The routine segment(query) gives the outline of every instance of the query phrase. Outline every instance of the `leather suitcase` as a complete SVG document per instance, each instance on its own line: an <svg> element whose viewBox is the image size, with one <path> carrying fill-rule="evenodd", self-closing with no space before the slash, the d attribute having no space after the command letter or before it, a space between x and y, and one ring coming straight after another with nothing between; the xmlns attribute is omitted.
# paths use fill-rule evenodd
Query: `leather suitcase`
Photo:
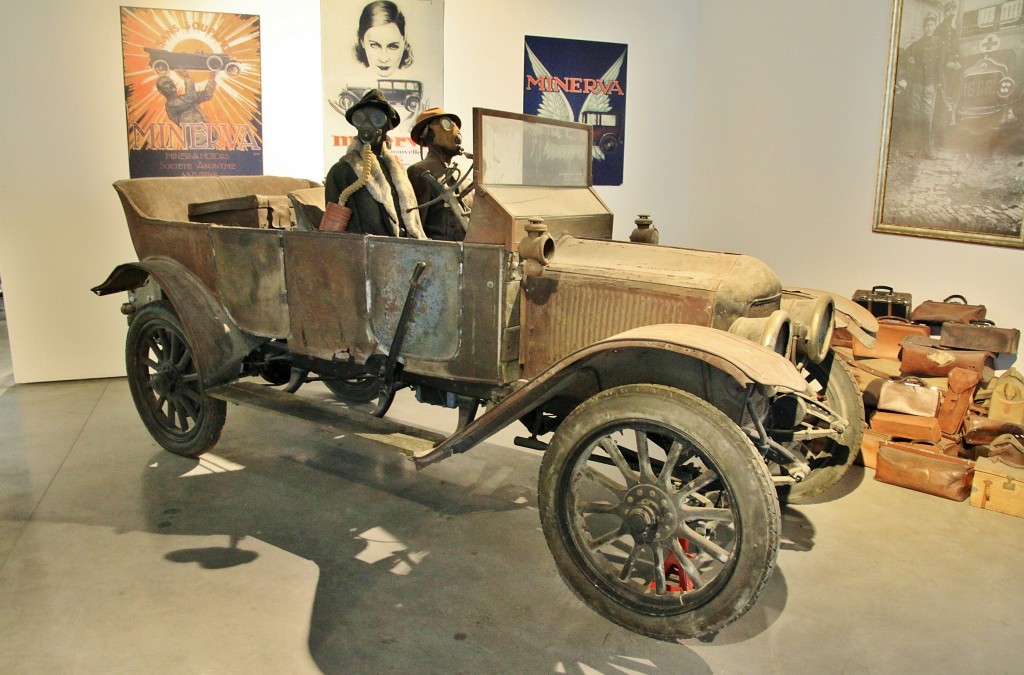
<svg viewBox="0 0 1024 675"><path fill-rule="evenodd" d="M973 461L941 454L900 443L882 443L878 453L875 480L907 488L956 501L965 501L971 494L975 465Z"/></svg>
<svg viewBox="0 0 1024 675"><path fill-rule="evenodd" d="M879 327L876 336L876 344L874 348L869 348L855 340L852 345L852 352L856 357L871 358L885 358L898 360L903 339L914 335L927 337L931 335L931 327L921 324L915 324L903 318L889 316L878 318Z"/></svg>
<svg viewBox="0 0 1024 675"><path fill-rule="evenodd" d="M906 319L910 317L912 305L912 298L910 293L895 292L891 286L877 285L868 290L857 290L852 297L853 301L869 310L875 317L890 316L895 316Z"/></svg>
<svg viewBox="0 0 1024 675"><path fill-rule="evenodd" d="M986 368L991 368L993 361L993 353L984 351L953 349L941 347L938 341L928 337L910 336L902 342L900 370L903 375L947 376L952 369L959 367L982 374Z"/></svg>
<svg viewBox="0 0 1024 675"><path fill-rule="evenodd" d="M993 420L988 417L968 413L964 420L964 427L963 442L968 445L988 445L1001 435L1009 434L1024 440L1024 425L1002 420Z"/></svg>
<svg viewBox="0 0 1024 675"><path fill-rule="evenodd" d="M889 435L877 432L869 428L865 430L862 440L861 447L855 462L865 467L874 469L876 466L877 455L881 444L893 440Z"/></svg>
<svg viewBox="0 0 1024 675"><path fill-rule="evenodd" d="M290 199L284 195L245 195L245 196L188 204L189 221L257 228L289 229L294 226L294 216Z"/></svg>
<svg viewBox="0 0 1024 675"><path fill-rule="evenodd" d="M947 322L942 324L940 334L940 345L946 347L987 351L998 353L1017 354L1020 333L1018 329L1001 328L997 327L990 321L984 320L967 324L963 323Z"/></svg>
<svg viewBox="0 0 1024 675"><path fill-rule="evenodd" d="M947 322L969 323L973 321L985 319L987 309L984 305L974 305L968 304L965 297L961 295L950 295L942 301L927 300L913 309L909 318L914 321L937 325Z"/></svg>
<svg viewBox="0 0 1024 675"><path fill-rule="evenodd" d="M936 388L927 386L919 377L907 377L896 380L890 380L883 383L879 390L876 406L879 410L926 417L937 417L941 399L940 391Z"/></svg>
<svg viewBox="0 0 1024 675"><path fill-rule="evenodd" d="M876 432L889 435L893 437L917 441L926 441L937 443L942 439L942 433L938 419L905 414L880 411L871 416L870 423L870 428Z"/></svg>

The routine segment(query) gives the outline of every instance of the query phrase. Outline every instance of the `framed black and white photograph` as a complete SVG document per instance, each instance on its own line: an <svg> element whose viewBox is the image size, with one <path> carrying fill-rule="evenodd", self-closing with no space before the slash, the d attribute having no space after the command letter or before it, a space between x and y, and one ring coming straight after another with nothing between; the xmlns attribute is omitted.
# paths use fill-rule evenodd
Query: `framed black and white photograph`
<svg viewBox="0 0 1024 675"><path fill-rule="evenodd" d="M1024 0L894 0L891 49L873 231L1011 247L1024 248L1022 225L1022 198L1024 187Z"/></svg>

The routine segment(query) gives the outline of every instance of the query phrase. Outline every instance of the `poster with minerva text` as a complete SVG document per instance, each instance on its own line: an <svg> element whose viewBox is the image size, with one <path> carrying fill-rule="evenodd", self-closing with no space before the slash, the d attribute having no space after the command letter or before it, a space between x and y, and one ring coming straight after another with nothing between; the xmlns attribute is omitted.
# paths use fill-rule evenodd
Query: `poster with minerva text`
<svg viewBox="0 0 1024 675"><path fill-rule="evenodd" d="M549 37L525 36L523 113L560 120L588 124L593 127L592 167L593 185L622 185L623 176L626 103L627 45Z"/></svg>
<svg viewBox="0 0 1024 675"><path fill-rule="evenodd" d="M228 175L261 175L263 170L261 51L259 16L205 11L120 7L129 165L130 177Z"/></svg>
<svg viewBox="0 0 1024 675"><path fill-rule="evenodd" d="M418 113L428 108L443 106L443 0L404 0L367 2L363 0L321 0L324 139L324 173L345 153L357 134L345 117L345 112L371 89L379 89L401 118L398 127L389 132L392 153L407 167L421 160L420 146L413 143L410 133ZM450 111L468 120L471 111Z"/></svg>

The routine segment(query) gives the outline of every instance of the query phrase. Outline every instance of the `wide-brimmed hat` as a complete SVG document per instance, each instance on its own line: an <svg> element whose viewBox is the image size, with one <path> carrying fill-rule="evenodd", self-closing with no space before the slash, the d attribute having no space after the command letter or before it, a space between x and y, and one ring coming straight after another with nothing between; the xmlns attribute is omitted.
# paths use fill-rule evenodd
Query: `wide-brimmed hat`
<svg viewBox="0 0 1024 675"><path fill-rule="evenodd" d="M357 110L368 107L375 107L381 110L388 116L392 129L397 127L400 121L400 117L396 110L387 102L382 92L378 89L371 89L364 95L360 101L353 105L346 111L345 116L347 121L352 125L352 116Z"/></svg>
<svg viewBox="0 0 1024 675"><path fill-rule="evenodd" d="M441 117L449 117L460 127L463 125L458 115L451 113L447 113L442 107L434 107L426 109L419 114L411 131L411 137L414 142L421 144L420 139L422 133L430 122L434 119Z"/></svg>

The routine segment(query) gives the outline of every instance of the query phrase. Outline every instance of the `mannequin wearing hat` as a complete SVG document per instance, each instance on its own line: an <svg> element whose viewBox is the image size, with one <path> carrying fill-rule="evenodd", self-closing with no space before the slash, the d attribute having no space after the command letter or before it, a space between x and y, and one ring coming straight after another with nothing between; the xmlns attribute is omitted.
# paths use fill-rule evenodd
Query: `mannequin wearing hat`
<svg viewBox="0 0 1024 675"><path fill-rule="evenodd" d="M437 199L442 195L437 182L442 180L454 157L462 153L461 119L456 115L447 113L441 108L431 108L421 112L411 132L413 141L429 149L426 158L408 168L408 177L420 206L420 214L424 230L429 238L453 241L463 241L467 231L445 200ZM429 206L421 206L432 201ZM435 180L429 180L431 175Z"/></svg>
<svg viewBox="0 0 1024 675"><path fill-rule="evenodd" d="M398 125L400 117L378 89L372 89L346 112L346 118L357 130L358 135L347 151L330 170L325 179L325 200L329 203L340 203L351 210L351 216L344 228L347 232L387 236L404 236L426 239L418 213L416 196L409 182L405 168L386 146L387 132Z"/></svg>

